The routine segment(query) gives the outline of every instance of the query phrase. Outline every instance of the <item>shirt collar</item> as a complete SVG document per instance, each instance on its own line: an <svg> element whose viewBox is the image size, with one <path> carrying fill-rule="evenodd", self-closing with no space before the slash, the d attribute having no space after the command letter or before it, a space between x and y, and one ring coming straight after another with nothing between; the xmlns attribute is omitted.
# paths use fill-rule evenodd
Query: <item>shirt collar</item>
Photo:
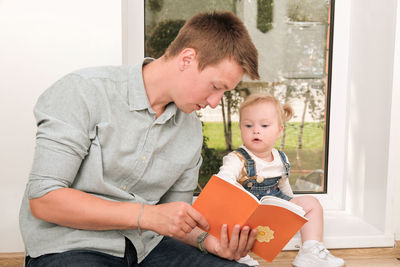
<svg viewBox="0 0 400 267"><path fill-rule="evenodd" d="M178 112L181 112L174 103L169 103L166 107L162 115L158 118L157 117L156 123L163 124L167 122L168 120L172 118L172 120L176 126L178 120L177 115Z"/></svg>
<svg viewBox="0 0 400 267"><path fill-rule="evenodd" d="M147 96L145 86L144 88L143 74L142 72L143 66L149 63L155 59L147 57L143 61L138 64L134 65L130 68L129 74L128 89L128 95L129 111L136 111L148 109L149 113L155 114L154 110L151 107ZM166 122L173 117L174 124L177 124L177 113L181 112L174 103L171 103L166 106L165 110L161 116L157 118L156 123L162 124Z"/></svg>

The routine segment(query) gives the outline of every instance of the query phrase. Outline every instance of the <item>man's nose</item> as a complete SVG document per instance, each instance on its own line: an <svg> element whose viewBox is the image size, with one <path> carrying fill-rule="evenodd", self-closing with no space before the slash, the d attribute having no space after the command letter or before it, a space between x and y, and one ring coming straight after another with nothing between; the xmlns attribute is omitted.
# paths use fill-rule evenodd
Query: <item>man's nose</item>
<svg viewBox="0 0 400 267"><path fill-rule="evenodd" d="M224 91L220 91L222 92L217 92L213 94L210 95L207 100L208 104L211 108L216 108L218 105L221 99L224 94Z"/></svg>

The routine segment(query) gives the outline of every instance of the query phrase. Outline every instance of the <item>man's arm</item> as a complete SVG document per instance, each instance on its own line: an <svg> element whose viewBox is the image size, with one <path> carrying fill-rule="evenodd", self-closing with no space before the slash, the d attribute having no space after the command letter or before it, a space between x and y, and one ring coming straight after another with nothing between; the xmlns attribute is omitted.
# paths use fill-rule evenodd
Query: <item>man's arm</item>
<svg viewBox="0 0 400 267"><path fill-rule="evenodd" d="M39 219L49 222L73 228L89 230L131 229L136 227L134 214L139 214L140 204L124 202L117 202L106 200L78 190L70 188L61 188L52 191L38 198L34 198L30 200L30 206L33 216Z"/></svg>
<svg viewBox="0 0 400 267"><path fill-rule="evenodd" d="M154 231L162 235L170 236L176 238L183 238L189 233L198 225L204 228L208 228L208 224L203 216L188 204L184 202L174 202L157 205L145 205L140 220L138 220L139 215L142 204L138 203L120 202L105 200L87 193L71 188L60 188L52 191L38 198L30 199L30 205L32 213L36 218L46 221L64 226L80 229L91 230L128 229L137 229L138 223L139 222L142 229Z"/></svg>
<svg viewBox="0 0 400 267"><path fill-rule="evenodd" d="M204 217L191 206L184 202L174 202L156 205L145 205L141 217L139 218L141 203L118 202L106 200L97 197L75 189L69 188L62 188L50 192L39 198L31 199L30 202L31 211L34 216L45 221L73 228L91 230L130 229L137 229L139 222L141 229L151 230L163 235L169 236L182 241L193 246L197 246L197 237L203 232L197 225L207 230L208 224ZM225 224L221 229L221 240L209 235L204 242L204 246L209 252L218 256L232 260L245 256L253 246L257 231L246 226L241 229L238 225L234 227L230 241L228 237L228 230Z"/></svg>

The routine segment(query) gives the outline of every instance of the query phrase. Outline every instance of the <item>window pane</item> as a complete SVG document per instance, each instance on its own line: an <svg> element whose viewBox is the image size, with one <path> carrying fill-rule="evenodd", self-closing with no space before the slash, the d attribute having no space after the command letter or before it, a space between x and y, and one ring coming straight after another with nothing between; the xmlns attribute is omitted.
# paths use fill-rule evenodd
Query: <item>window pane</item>
<svg viewBox="0 0 400 267"><path fill-rule="evenodd" d="M204 134L208 138L207 145L209 149L201 173L200 186L204 186L210 175L217 172L222 156L241 145L240 133L238 127L237 106L248 93L263 91L270 92L279 98L282 103L290 102L295 112L294 118L286 124L285 130L281 138L276 144L276 148L283 150L288 156L291 163L290 183L295 192L308 192L315 193L326 192L327 154L327 130L329 94L329 69L330 42L331 2L327 0L187 0L145 0L145 46L146 56L160 57L186 20L200 11L227 10L234 12L244 21L259 52L259 69L261 80L253 81L245 76L237 88L225 97L216 110L207 109L201 113L201 118L204 123ZM232 115L228 118L226 106L231 106ZM228 131L224 134L224 120ZM229 125L231 125L231 134L229 134Z"/></svg>

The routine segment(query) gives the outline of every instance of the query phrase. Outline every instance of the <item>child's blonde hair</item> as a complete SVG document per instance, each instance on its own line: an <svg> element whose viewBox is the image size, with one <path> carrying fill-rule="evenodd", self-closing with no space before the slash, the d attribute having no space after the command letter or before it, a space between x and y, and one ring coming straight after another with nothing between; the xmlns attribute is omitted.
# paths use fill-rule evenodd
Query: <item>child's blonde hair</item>
<svg viewBox="0 0 400 267"><path fill-rule="evenodd" d="M294 113L292 108L289 104L285 103L284 105L281 104L277 98L270 94L266 93L256 93L248 96L245 100L240 106L239 111L239 116L241 121L241 118L242 110L246 107L256 104L260 103L267 102L274 104L278 114L278 118L280 125L282 125L293 117Z"/></svg>

